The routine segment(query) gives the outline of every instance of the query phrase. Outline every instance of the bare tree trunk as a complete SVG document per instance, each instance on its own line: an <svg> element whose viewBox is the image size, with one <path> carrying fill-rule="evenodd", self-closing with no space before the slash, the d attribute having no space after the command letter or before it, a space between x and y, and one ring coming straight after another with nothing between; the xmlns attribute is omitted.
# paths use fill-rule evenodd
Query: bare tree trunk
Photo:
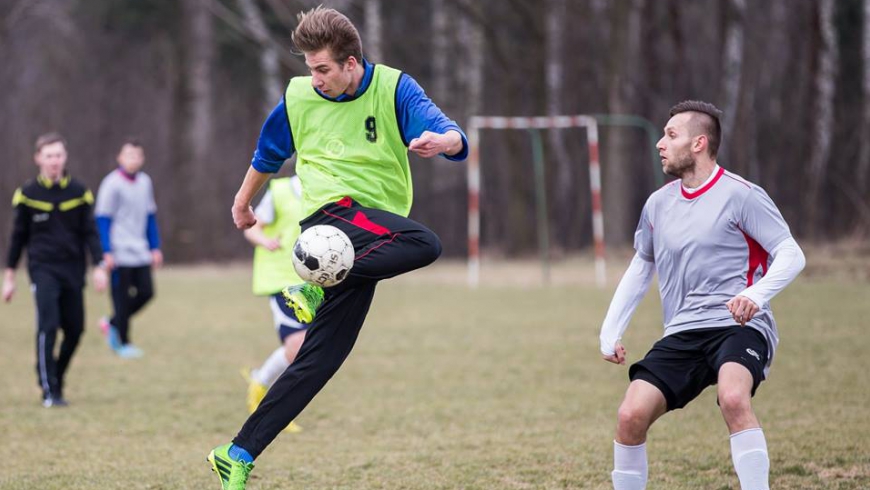
<svg viewBox="0 0 870 490"><path fill-rule="evenodd" d="M431 97L440 108L450 115L450 109L458 106L456 102L456 97L451 97L450 88L451 77L455 71L450 69L450 35L454 33L448 24L448 6L446 0L431 0L431 27L432 31L430 56L431 62ZM441 161L441 159L433 159L416 166L414 171L415 177L415 186L419 191L420 197L430 203L438 202L438 195L451 186L451 163ZM427 206L425 212L434 213L438 212L434 206ZM445 206L438 206L442 212L449 212Z"/></svg>
<svg viewBox="0 0 870 490"><path fill-rule="evenodd" d="M212 145L213 131L213 64L215 53L213 20L206 6L207 0L186 0L185 5L189 18L190 55L186 77L188 85L190 104L189 133L190 152L194 162L204 165Z"/></svg>
<svg viewBox="0 0 870 490"><path fill-rule="evenodd" d="M482 114L483 107L484 59L485 41L483 27L472 17L468 14L463 14L459 19L459 34L460 44L465 48L465 69L458 70L457 74L461 85L465 89L464 119L466 123L469 116ZM470 9L480 8L471 4Z"/></svg>
<svg viewBox="0 0 870 490"><path fill-rule="evenodd" d="M448 18L447 7L444 0L432 0L432 52L433 98L437 103L443 104L448 95L449 80L448 75L452 72L449 69L448 48L449 50Z"/></svg>
<svg viewBox="0 0 870 490"><path fill-rule="evenodd" d="M603 210L605 218L605 236L609 243L620 245L628 243L633 231L636 218L630 205L632 200L625 197L632 195L633 172L632 167L632 136L627 129L611 127L606 130L605 157L601 162L603 177L602 188ZM644 0L620 0L611 5L611 28L608 105L610 113L619 114L631 113L635 97L634 72L638 64L641 15Z"/></svg>
<svg viewBox="0 0 870 490"><path fill-rule="evenodd" d="M213 72L215 45L213 18L208 6L208 0L184 0L183 8L185 14L187 57L185 74L186 96L185 148L183 164L187 180L181 179L188 192L178 189L179 193L183 194L189 209L190 222L187 237L183 239L189 247L186 254L188 259L213 258L217 250L218 230L222 228L220 220L229 218L224 211L230 203L230 196L217 196L217 181L214 177L212 163L209 159L214 141Z"/></svg>
<svg viewBox="0 0 870 490"><path fill-rule="evenodd" d="M838 69L838 51L834 19L834 0L819 0L817 11L818 30L820 35L816 55L817 62L814 82L816 93L814 116L815 115L812 138L813 143L810 149L807 198L805 202L805 215L807 219L809 237L815 240L819 235L821 226L820 217L825 213L819 212L822 205L821 193L825 183L829 161L831 141L834 128L834 102L836 77Z"/></svg>
<svg viewBox="0 0 870 490"><path fill-rule="evenodd" d="M861 195L866 197L870 188L870 137L866 136L870 134L870 0L864 0L862 56L863 60L863 75L862 86L863 110L860 135L864 135L860 140L860 146L856 182Z"/></svg>
<svg viewBox="0 0 870 490"><path fill-rule="evenodd" d="M761 54L761 60L759 64L759 75L758 98L762 113L767 115L766 120L779 121L783 120L784 105L782 85L785 74L787 61L792 57L792 47L788 37L787 0L771 0L769 6L770 10L769 14L770 18L766 30L766 42ZM779 193L781 169L785 163L783 158L771 158L764 161L765 173L769 178L765 180L765 187L768 193L775 195ZM767 140L764 146L777 145L779 140L771 141ZM782 137L779 131L778 137Z"/></svg>
<svg viewBox="0 0 870 490"><path fill-rule="evenodd" d="M758 21L747 16L742 16L744 26L740 28L746 33L741 65L741 72L736 111L731 117L731 132L728 140L726 156L731 156L726 160L719 160L732 168L737 165L743 168L742 172L750 180L754 182L762 182L762 167L760 163L758 143L759 119L757 113L756 102L761 85L760 78L760 65L766 61L763 57L763 50L751 48L762 45L762 39L767 39L767 32L763 37L758 35L754 26L759 25Z"/></svg>
<svg viewBox="0 0 870 490"><path fill-rule="evenodd" d="M264 114L269 114L280 99L283 91L280 74L279 57L276 48L270 44L270 35L261 13L254 0L237 0L243 13L246 27L260 45L260 62L263 92L263 106Z"/></svg>
<svg viewBox="0 0 870 490"><path fill-rule="evenodd" d="M365 56L368 60L379 63L384 62L382 42L383 31L382 26L381 0L365 0L365 33L364 50Z"/></svg>
<svg viewBox="0 0 870 490"><path fill-rule="evenodd" d="M723 68L723 119L722 123L723 136L722 140L726 142L734 141L733 134L736 118L740 93L744 53L744 36L745 0L726 0L731 9L726 9L726 15L728 19L724 53ZM730 145L724 144L720 153L724 162L731 153ZM737 165L739 162L732 162L732 166ZM747 162L740 162L739 165L743 166Z"/></svg>
<svg viewBox="0 0 870 490"><path fill-rule="evenodd" d="M548 0L546 26L546 64L547 114L552 116L566 112L563 106L564 94L563 86L564 74L564 30L567 13L567 0ZM566 147L564 130L551 130L547 131L556 166L556 180L555 197L556 209L560 211L557 220L557 229L569 229L574 220L576 209L572 202L574 186L572 163ZM562 247L567 247L567 233L558 233L554 237Z"/></svg>
<svg viewBox="0 0 870 490"><path fill-rule="evenodd" d="M483 27L479 22L480 6L473 4L469 6L470 11L464 11L459 15L458 26L459 44L462 48L462 63L464 69L454 71L458 78L459 86L463 93L463 105L459 116L466 129L470 116L481 115L486 110L483 103L483 88L485 79L484 68L485 37ZM464 189L466 180L465 170L463 169L458 172L454 171L453 174L456 178L456 187ZM462 198L460 216L465 216L467 212L467 201ZM481 186L485 187L486 175L481 175ZM480 204L482 208L485 202L481 198Z"/></svg>

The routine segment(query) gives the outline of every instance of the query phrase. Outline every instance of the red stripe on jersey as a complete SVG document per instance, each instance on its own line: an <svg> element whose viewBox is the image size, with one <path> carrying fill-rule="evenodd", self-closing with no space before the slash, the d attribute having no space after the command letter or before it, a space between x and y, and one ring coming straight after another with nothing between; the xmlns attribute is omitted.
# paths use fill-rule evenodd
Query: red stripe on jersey
<svg viewBox="0 0 870 490"><path fill-rule="evenodd" d="M710 189L714 185L715 185L724 173L724 168L720 167L714 178L708 183L701 188L694 192L689 192L681 185L681 191L683 196L688 199L693 199L701 195Z"/></svg>
<svg viewBox="0 0 870 490"><path fill-rule="evenodd" d="M747 287L752 286L754 281L754 275L759 266L762 268L762 277L766 274L768 267L768 259L769 255L765 249L760 244L747 234L741 230L747 243L749 251L749 260L747 276Z"/></svg>
<svg viewBox="0 0 870 490"><path fill-rule="evenodd" d="M751 188L750 184L746 181L733 175L729 174L724 175L739 183L747 187L747 188Z"/></svg>

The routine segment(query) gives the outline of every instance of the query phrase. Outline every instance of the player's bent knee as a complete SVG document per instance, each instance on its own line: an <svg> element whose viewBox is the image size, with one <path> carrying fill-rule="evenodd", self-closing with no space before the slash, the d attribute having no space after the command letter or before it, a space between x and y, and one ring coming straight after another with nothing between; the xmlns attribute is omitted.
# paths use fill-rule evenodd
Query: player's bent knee
<svg viewBox="0 0 870 490"><path fill-rule="evenodd" d="M626 444L635 444L643 441L650 424L650 416L648 412L641 407L634 405L630 405L624 402L619 408L617 415L618 423L617 430L622 440L620 442Z"/></svg>
<svg viewBox="0 0 870 490"><path fill-rule="evenodd" d="M427 237L427 241L429 246L428 254L431 262L434 262L438 258L439 258L442 252L442 245L439 237L434 233L430 232Z"/></svg>
<svg viewBox="0 0 870 490"><path fill-rule="evenodd" d="M728 390L722 390L718 395L719 404L723 413L736 415L751 412L751 402L750 395L742 390L732 389Z"/></svg>
<svg viewBox="0 0 870 490"><path fill-rule="evenodd" d="M435 233L428 230L424 230L418 235L415 238L419 245L418 256L423 267L424 266L430 264L439 258L442 252L442 245L440 239Z"/></svg>

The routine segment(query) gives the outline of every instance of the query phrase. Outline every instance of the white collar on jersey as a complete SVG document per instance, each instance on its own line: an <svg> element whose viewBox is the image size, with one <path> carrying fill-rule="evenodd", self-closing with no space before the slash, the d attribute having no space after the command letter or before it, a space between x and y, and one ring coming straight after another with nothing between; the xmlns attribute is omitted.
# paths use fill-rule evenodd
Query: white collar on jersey
<svg viewBox="0 0 870 490"><path fill-rule="evenodd" d="M716 164L707 180L695 188L689 188L681 184L683 189L687 192L691 194L702 188L712 181L716 177L718 173L720 168L718 164Z"/></svg>

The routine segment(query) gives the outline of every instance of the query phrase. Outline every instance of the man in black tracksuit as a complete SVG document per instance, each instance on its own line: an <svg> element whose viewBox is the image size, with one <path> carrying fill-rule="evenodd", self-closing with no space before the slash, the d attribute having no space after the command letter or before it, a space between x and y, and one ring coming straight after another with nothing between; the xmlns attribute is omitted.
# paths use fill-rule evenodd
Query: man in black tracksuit
<svg viewBox="0 0 870 490"><path fill-rule="evenodd" d="M84 328L83 290L87 265L85 254L89 251L93 263L101 265L94 270L94 285L101 292L106 286L106 274L102 264L102 254L92 210L93 195L86 187L66 174L64 170L67 157L65 140L58 134L50 133L37 138L34 159L40 171L36 179L29 181L16 191L13 198L15 215L2 292L4 301L10 302L15 291L15 269L25 248L28 255L28 268L37 311L37 358L36 369L45 407L62 406L66 405L63 395L64 376ZM53 355L58 327L64 332L58 356Z"/></svg>

